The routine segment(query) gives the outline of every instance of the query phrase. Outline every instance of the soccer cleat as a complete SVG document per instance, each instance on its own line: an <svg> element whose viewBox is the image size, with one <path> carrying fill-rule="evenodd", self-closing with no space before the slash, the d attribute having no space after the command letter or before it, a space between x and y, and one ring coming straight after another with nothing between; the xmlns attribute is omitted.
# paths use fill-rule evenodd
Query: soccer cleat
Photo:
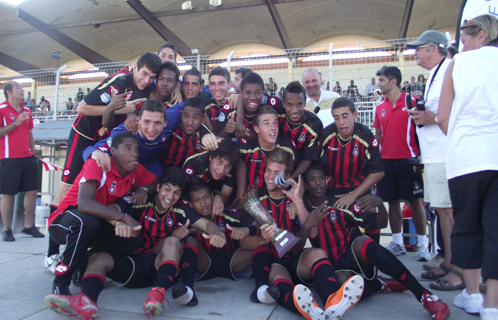
<svg viewBox="0 0 498 320"><path fill-rule="evenodd" d="M347 311L358 302L361 297L363 291L364 285L364 281L362 277L357 275L351 277L343 284L339 290L334 293L330 295L325 304L325 309L326 319L337 319L343 315Z"/></svg>
<svg viewBox="0 0 498 320"><path fill-rule="evenodd" d="M276 302L280 296L280 290L278 287L272 286L264 285L257 288L251 293L250 298L251 302L257 303L272 304Z"/></svg>
<svg viewBox="0 0 498 320"><path fill-rule="evenodd" d="M92 301L92 300L82 293L78 293L77 295L70 296L64 295L54 294L50 294L46 296L44 301L49 309L57 314L65 316L78 316L85 320L92 320L97 317L98 313L98 309L97 304Z"/></svg>
<svg viewBox="0 0 498 320"><path fill-rule="evenodd" d="M418 245L417 250L417 260L420 261L430 261L430 254L428 251L427 246L423 245Z"/></svg>
<svg viewBox="0 0 498 320"><path fill-rule="evenodd" d="M402 285L402 284L398 282L393 280L389 280L382 277L377 277L377 278L381 283L382 284L381 289L377 292L381 293L398 292L403 292L407 290L407 288Z"/></svg>
<svg viewBox="0 0 498 320"><path fill-rule="evenodd" d="M435 295L427 291L425 291L422 297L421 303L425 310L431 315L432 319L437 320L443 320L447 318L450 314L448 305Z"/></svg>
<svg viewBox="0 0 498 320"><path fill-rule="evenodd" d="M386 248L388 250L396 256L403 254L406 254L407 252L404 246L402 245L397 244L393 241L391 241Z"/></svg>
<svg viewBox="0 0 498 320"><path fill-rule="evenodd" d="M163 312L164 308L163 304L165 292L166 291L164 288L160 287L153 287L149 292L147 296L146 301L144 305L143 310L148 317L152 315L159 315Z"/></svg>
<svg viewBox="0 0 498 320"><path fill-rule="evenodd" d="M303 317L308 320L318 320L325 319L325 313L317 304L314 300L312 294L311 290L303 285L299 284L294 287L293 294L294 304Z"/></svg>
<svg viewBox="0 0 498 320"><path fill-rule="evenodd" d="M55 274L55 269L57 265L61 260L61 256L58 254L53 254L53 255L45 257L44 262L45 268L49 269L49 271L53 274Z"/></svg>

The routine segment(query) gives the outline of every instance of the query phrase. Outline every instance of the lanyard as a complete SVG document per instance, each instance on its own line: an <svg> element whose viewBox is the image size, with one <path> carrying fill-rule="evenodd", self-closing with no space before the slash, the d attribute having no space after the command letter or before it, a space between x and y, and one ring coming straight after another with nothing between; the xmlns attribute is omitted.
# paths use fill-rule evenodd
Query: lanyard
<svg viewBox="0 0 498 320"><path fill-rule="evenodd" d="M428 88L427 89L425 99L424 101L428 101L428 99L427 98L429 93L435 77L440 68L444 62L446 58L443 58L439 64L438 65L432 77Z"/></svg>

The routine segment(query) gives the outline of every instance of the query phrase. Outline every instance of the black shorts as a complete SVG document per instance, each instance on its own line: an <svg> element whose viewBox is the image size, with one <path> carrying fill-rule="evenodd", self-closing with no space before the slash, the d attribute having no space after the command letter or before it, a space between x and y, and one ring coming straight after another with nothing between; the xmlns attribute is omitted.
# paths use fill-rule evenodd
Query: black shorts
<svg viewBox="0 0 498 320"><path fill-rule="evenodd" d="M73 184L75 179L82 169L84 162L82 155L83 151L89 146L93 146L97 142L89 139L81 135L72 128L70 132L67 148L66 157L64 168L62 175L62 182L69 185Z"/></svg>
<svg viewBox="0 0 498 320"><path fill-rule="evenodd" d="M240 281L247 280L251 276L252 272L252 268L249 268L239 273L234 274L232 268L232 261L237 252L241 249L234 249L227 251L214 251L206 254L210 260L210 264L207 270L202 274L195 274L195 280L198 281L211 279L217 277L222 277L227 278L233 280Z"/></svg>
<svg viewBox="0 0 498 320"><path fill-rule="evenodd" d="M365 271L361 266L352 248L353 243L359 238L354 239L348 246L346 252L340 256L338 260L334 262L331 261L335 272L340 272L342 271L351 272L355 274L360 275L367 280L371 280L375 278L377 271L375 266Z"/></svg>
<svg viewBox="0 0 498 320"><path fill-rule="evenodd" d="M300 260L302 255L307 249L303 249L297 256L291 255L283 258L279 258L273 255L271 257L271 265L278 265L285 269L292 280L293 284L304 284L308 286L314 285L312 280L306 281L300 278L297 271Z"/></svg>
<svg viewBox="0 0 498 320"><path fill-rule="evenodd" d="M498 208L498 171L483 171L457 177L449 180L450 195L453 208L454 223L451 237L452 263L464 269L476 269L481 268L482 278L498 280Z"/></svg>
<svg viewBox="0 0 498 320"><path fill-rule="evenodd" d="M408 201L414 200L419 198L423 198L423 180L420 171L414 171L412 166L408 164L408 159L384 159L383 162L385 171L385 175L377 184L378 196L382 198L384 202L388 202L402 199Z"/></svg>
<svg viewBox="0 0 498 320"><path fill-rule="evenodd" d="M158 255L153 253L140 253L138 254L134 254L127 256L115 254L110 254L114 262L114 267L106 276L112 280L117 286L122 286L130 288L140 288L153 286L155 282L157 273L156 262Z"/></svg>
<svg viewBox="0 0 498 320"><path fill-rule="evenodd" d="M39 186L38 174L37 157L33 155L34 156L23 158L8 158L0 160L0 194L15 195L19 192L38 190Z"/></svg>

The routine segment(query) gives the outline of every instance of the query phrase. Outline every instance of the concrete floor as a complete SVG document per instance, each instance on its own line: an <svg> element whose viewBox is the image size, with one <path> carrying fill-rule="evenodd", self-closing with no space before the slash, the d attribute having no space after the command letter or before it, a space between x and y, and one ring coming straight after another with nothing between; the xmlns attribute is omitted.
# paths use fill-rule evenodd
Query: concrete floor
<svg viewBox="0 0 498 320"><path fill-rule="evenodd" d="M43 301L45 296L50 293L53 277L43 264L48 239L36 239L20 234L23 222L19 219L15 232L16 241L12 243L0 241L0 274L2 275L0 285L0 320L34 319L64 319L48 310ZM165 304L165 310L162 315L154 318L183 319L190 319L281 320L304 319L276 305L253 304L249 300L249 295L253 289L254 281L237 282L220 278L196 283L195 289L200 303L195 307L178 306L172 299L170 291L166 292L166 297L170 302L172 309ZM415 299L411 293L408 291L403 293L376 294L359 303L344 315L341 319L430 319L429 315ZM98 300L99 308L98 319L147 319L142 310L143 303L150 288L138 289L119 288L109 282ZM450 306L451 319L479 319L478 316L472 316L453 306L452 301L458 291L450 292L434 292ZM414 252L399 258L419 280L422 270L422 263L416 261ZM428 287L429 281L422 280L423 286ZM79 288L71 287L73 293L79 292ZM383 243L391 239L384 238Z"/></svg>

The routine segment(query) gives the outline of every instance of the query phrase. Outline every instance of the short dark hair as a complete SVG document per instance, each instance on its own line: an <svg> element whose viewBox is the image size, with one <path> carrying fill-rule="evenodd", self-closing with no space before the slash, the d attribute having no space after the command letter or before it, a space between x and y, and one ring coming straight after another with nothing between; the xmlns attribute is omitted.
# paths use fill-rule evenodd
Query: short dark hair
<svg viewBox="0 0 498 320"><path fill-rule="evenodd" d="M172 186L178 186L181 188L182 192L184 191L188 183L188 178L185 172L179 167L169 167L164 170L159 179L159 187L163 187L161 186L169 182Z"/></svg>
<svg viewBox="0 0 498 320"><path fill-rule="evenodd" d="M188 186L187 196L189 201L193 200L192 199L191 197L192 193L197 192L203 190L208 190L209 193L213 192L212 191L211 187L207 182L200 178L196 176L193 176L190 180Z"/></svg>
<svg viewBox="0 0 498 320"><path fill-rule="evenodd" d="M7 92L8 91L12 93L13 91L13 83L15 83L15 81L11 80L12 81L8 81L4 86L4 94L6 99L8 99Z"/></svg>
<svg viewBox="0 0 498 320"><path fill-rule="evenodd" d="M259 126L259 122L261 117L266 114L274 114L277 118L278 119L278 115L276 111L273 107L266 105L259 107L259 108L254 118L254 124L255 126Z"/></svg>
<svg viewBox="0 0 498 320"><path fill-rule="evenodd" d="M161 64L162 64L160 59L157 55L150 52L145 52L147 53L142 54L137 61L137 69L136 71L140 70L144 66L148 68L150 71L156 75L159 74L161 68Z"/></svg>
<svg viewBox="0 0 498 320"><path fill-rule="evenodd" d="M191 107L199 109L202 113L203 115L205 112L205 106L203 102L200 98L196 97L194 97L186 100L183 105L182 110L187 107Z"/></svg>
<svg viewBox="0 0 498 320"><path fill-rule="evenodd" d="M158 77L160 73L161 73L163 69L167 69L173 72L174 72L175 76L174 77L175 83L178 83L180 74L180 70L179 69L174 63L170 61L167 61L161 64L159 72L157 74Z"/></svg>
<svg viewBox="0 0 498 320"><path fill-rule="evenodd" d="M332 111L332 110L344 107L348 107L352 114L353 113L355 112L355 105L353 101L346 97L338 97L333 103L331 109L331 113Z"/></svg>
<svg viewBox="0 0 498 320"><path fill-rule="evenodd" d="M193 67L192 68L186 71L183 76L183 79L185 79L185 76L189 75L198 77L199 84L202 85L203 79L201 74L198 70L197 68Z"/></svg>
<svg viewBox="0 0 498 320"><path fill-rule="evenodd" d="M163 103L163 102L158 99L147 99L142 105L139 112L139 117L142 117L144 111L154 112L158 112L163 114L164 116L164 120L167 121L167 115L165 107Z"/></svg>
<svg viewBox="0 0 498 320"><path fill-rule="evenodd" d="M252 72L252 69L250 68L244 67L240 67L235 70L235 74L241 74L241 78L243 79L247 74L247 73Z"/></svg>
<svg viewBox="0 0 498 320"><path fill-rule="evenodd" d="M210 72L208 76L208 80L210 80L211 76L213 76L215 75L224 77L227 81L228 82L230 82L230 73L227 68L226 68L219 66L215 66Z"/></svg>
<svg viewBox="0 0 498 320"><path fill-rule="evenodd" d="M376 76L379 76L384 75L390 81L394 78L398 87L400 86L402 77L400 69L394 66L384 66L376 72Z"/></svg>
<svg viewBox="0 0 498 320"><path fill-rule="evenodd" d="M240 88L241 86L241 91L244 89L247 84L258 84L261 88L263 91L265 87L264 82L260 75L252 71L250 72L248 72L242 80L241 83Z"/></svg>
<svg viewBox="0 0 498 320"><path fill-rule="evenodd" d="M158 50L157 56L158 54L158 57L163 48L169 48L173 50L175 60L177 57L177 50L174 44L170 42L167 42L161 46Z"/></svg>
<svg viewBox="0 0 498 320"><path fill-rule="evenodd" d="M460 52L458 50L457 48L453 46L450 46L446 49L448 50L448 54L449 52L452 58L453 57Z"/></svg>
<svg viewBox="0 0 498 320"><path fill-rule="evenodd" d="M226 140L222 140L218 145L218 148L214 150L209 153L209 157L212 158L219 157L223 159L227 159L233 167L236 167L238 163L239 159L239 149L238 149L233 141L229 139L224 139Z"/></svg>
<svg viewBox="0 0 498 320"><path fill-rule="evenodd" d="M284 100L287 93L295 93L302 94L303 96L303 101L306 102L306 93L305 89L301 84L299 81L292 81L294 82L290 82L285 88L282 96Z"/></svg>
<svg viewBox="0 0 498 320"><path fill-rule="evenodd" d="M131 133L129 132L123 132L116 134L112 139L111 144L111 148L113 148L117 149L121 143L123 143L125 138L132 138L138 142L137 138Z"/></svg>
<svg viewBox="0 0 498 320"><path fill-rule="evenodd" d="M306 171L303 176L305 184L308 177L308 176L311 172L312 171L316 170L321 171L325 176L326 174L325 170L321 167L317 166L310 166L307 171Z"/></svg>
<svg viewBox="0 0 498 320"><path fill-rule="evenodd" d="M269 152L269 153L265 160L265 164L276 162L280 164L282 164L286 166L285 172L286 174L290 174L293 170L294 164L294 160L292 154L284 150L279 148L276 148Z"/></svg>

